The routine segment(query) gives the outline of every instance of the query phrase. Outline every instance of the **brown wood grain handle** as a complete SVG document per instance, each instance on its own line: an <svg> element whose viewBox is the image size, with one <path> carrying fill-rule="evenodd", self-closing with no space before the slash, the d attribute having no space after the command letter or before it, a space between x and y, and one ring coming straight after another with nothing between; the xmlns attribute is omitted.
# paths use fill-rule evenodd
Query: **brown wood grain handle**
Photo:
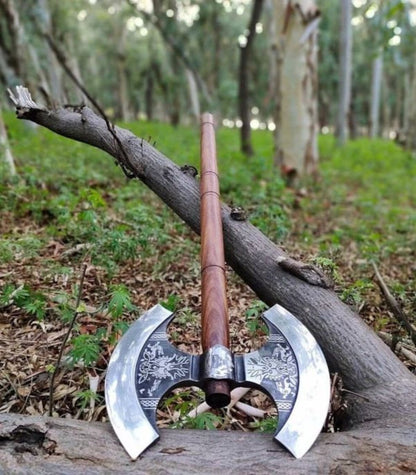
<svg viewBox="0 0 416 475"><path fill-rule="evenodd" d="M202 295L202 348L204 352L215 345L222 345L229 348L229 334L228 313L226 297L225 263L219 187L219 181L217 165L214 121L212 114L206 113L201 116L201 182L200 186L201 196L201 251Z"/></svg>

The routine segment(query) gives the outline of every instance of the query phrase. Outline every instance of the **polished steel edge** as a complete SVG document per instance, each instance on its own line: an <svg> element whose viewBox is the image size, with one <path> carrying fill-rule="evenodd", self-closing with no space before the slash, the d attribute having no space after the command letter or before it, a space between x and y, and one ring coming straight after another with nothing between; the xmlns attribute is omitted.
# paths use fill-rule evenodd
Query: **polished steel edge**
<svg viewBox="0 0 416 475"><path fill-rule="evenodd" d="M160 305L156 305L137 320L122 337L112 355L108 366L105 384L105 396L108 415L114 430L123 446L129 455L134 460L150 445L159 438L159 434L148 420L139 402L136 392L136 365L142 349L149 337L161 324L173 316L173 314Z"/></svg>
<svg viewBox="0 0 416 475"><path fill-rule="evenodd" d="M279 432L275 434L275 438L282 444L297 458L302 457L311 447L321 431L327 416L330 398L330 381L328 368L323 354L315 339L306 327L289 312L281 306L276 304L264 313L264 319L269 321L277 327L289 342L296 356L299 372L299 385L297 397L290 415L285 424Z"/></svg>

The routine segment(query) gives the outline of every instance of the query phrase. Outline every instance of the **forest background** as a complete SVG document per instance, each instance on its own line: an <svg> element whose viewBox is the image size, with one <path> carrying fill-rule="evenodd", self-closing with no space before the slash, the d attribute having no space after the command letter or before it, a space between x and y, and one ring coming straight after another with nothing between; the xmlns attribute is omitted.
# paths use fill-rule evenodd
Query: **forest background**
<svg viewBox="0 0 416 475"><path fill-rule="evenodd" d="M53 108L62 105L76 109L85 103L152 143L179 165L199 166L198 122L201 111L210 110L217 116L222 199L243 209L249 220L294 257L318 267L331 278L336 292L397 352L412 372L416 368L414 318L416 306L415 256L416 122L416 80L415 43L416 5L411 1L390 0L341 2L328 0L296 2L262 1L137 1L77 0L72 2L0 0L0 78L4 93L0 95L2 118L0 125L2 150L0 196L0 325L1 337L0 411L33 414L50 413L91 420L106 420L102 385L109 356L120 334L144 311L159 302L179 313L171 330L171 340L187 351L199 351L199 239L141 184L127 178L103 152L62 138L15 118L5 89L24 83L38 102ZM166 399L159 412L159 425L270 429L275 420L249 415L236 409L188 417L200 394L179 392ZM228 281L234 351L248 351L262 343L265 331L258 318L265 306L231 270ZM252 391L246 401L272 415L275 410L263 395ZM73 317L77 316L66 346L61 346ZM388 287L393 304L378 287ZM61 348L65 356L59 367L56 362ZM335 430L334 419L327 430ZM55 376L51 391L50 374Z"/></svg>

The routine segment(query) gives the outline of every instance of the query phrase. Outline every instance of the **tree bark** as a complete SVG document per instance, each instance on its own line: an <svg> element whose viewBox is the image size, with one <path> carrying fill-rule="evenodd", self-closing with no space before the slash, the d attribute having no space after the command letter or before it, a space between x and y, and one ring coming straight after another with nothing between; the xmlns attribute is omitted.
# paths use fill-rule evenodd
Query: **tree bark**
<svg viewBox="0 0 416 475"><path fill-rule="evenodd" d="M172 474L179 473L196 474L239 473L314 474L325 475L329 474L386 473L416 473L415 429L415 414L405 419L386 419L380 431L372 422L350 431L332 434L321 434L309 452L301 459L296 459L272 440L272 434L235 431L161 430L161 440L148 449L136 462L132 463L115 436L109 424L63 419L32 417L3 413L0 417L0 467L4 473L32 474L37 473L56 473L92 475L118 473L153 474Z"/></svg>
<svg viewBox="0 0 416 475"><path fill-rule="evenodd" d="M197 124L199 119L201 111L200 110L200 104L199 100L197 84L194 76L191 70L187 69L186 68L185 73L188 84L190 103L192 112Z"/></svg>
<svg viewBox="0 0 416 475"><path fill-rule="evenodd" d="M351 0L341 0L340 45L340 56L339 79L339 102L338 109L337 132L337 140L339 145L343 145L348 138L349 134L348 126L349 122L348 118L350 110L351 86L351 66L352 44L352 29L351 25L352 11L352 5Z"/></svg>
<svg viewBox="0 0 416 475"><path fill-rule="evenodd" d="M263 4L263 0L255 0L253 7L246 37L246 44L240 46L239 84L239 113L242 124L240 131L241 143L241 151L250 157L254 153L251 141L250 112L249 91L249 72L248 70L249 62L255 36L255 28L260 18Z"/></svg>
<svg viewBox="0 0 416 475"><path fill-rule="evenodd" d="M276 115L276 153L275 162L280 168L283 175L292 181L296 176L311 175L317 173L318 159L317 137L318 129L317 88L317 31L320 13L313 0L305 0L294 2L290 0L275 0L277 26L279 63L278 96L277 100L278 108Z"/></svg>
<svg viewBox="0 0 416 475"><path fill-rule="evenodd" d="M3 156L8 172L11 176L15 176L17 174L13 156L11 150L8 140L7 131L2 117L2 113L0 108L0 156Z"/></svg>
<svg viewBox="0 0 416 475"><path fill-rule="evenodd" d="M416 82L416 63L414 63L413 71L411 79L408 75L405 85L405 113L404 122L405 144L407 149L416 152Z"/></svg>
<svg viewBox="0 0 416 475"><path fill-rule="evenodd" d="M18 77L29 82L33 75L29 74L26 64L31 62L37 75L38 89L46 101L50 102L50 88L46 77L42 68L38 54L36 50L27 36L24 25L21 20L17 5L12 0L0 0L0 13L7 19L6 23L11 40L11 48L5 52L8 57L8 64L15 73L16 77Z"/></svg>
<svg viewBox="0 0 416 475"><path fill-rule="evenodd" d="M331 370L341 374L346 389L353 392L348 393L348 424L354 424L360 421L383 418L394 409L395 414L407 415L416 403L416 378L370 328L347 306L340 301L335 293L308 267L290 260L286 254L255 227L246 221L237 221L233 219L228 206L222 205L222 214L226 260L264 302L270 305L278 303L290 311L305 324L314 335L324 352ZM38 123L61 135L98 147L113 156L129 174L139 179L153 191L195 231L199 233L200 221L200 210L199 185L197 179L189 175L149 144L125 129L108 127L105 121L86 107L77 112L64 109L50 111L33 102L25 89L18 89L17 96L11 96L17 107L17 117Z"/></svg>
<svg viewBox="0 0 416 475"><path fill-rule="evenodd" d="M380 100L381 96L381 87L383 68L383 53L381 50L373 61L372 68L371 100L370 109L370 137L373 138L377 137L379 133Z"/></svg>
<svg viewBox="0 0 416 475"><path fill-rule="evenodd" d="M117 118L126 121L131 120L132 116L130 112L128 92L127 66L126 55L126 40L127 32L124 23L116 26L115 32L116 40L118 37L117 48L117 75L118 79L117 90L117 101L118 105L117 114Z"/></svg>
<svg viewBox="0 0 416 475"><path fill-rule="evenodd" d="M147 71L146 80L145 106L146 116L147 120L151 121L153 118L153 111L154 93L153 95L154 90L155 76L153 71L154 67L154 63L151 63L149 70Z"/></svg>

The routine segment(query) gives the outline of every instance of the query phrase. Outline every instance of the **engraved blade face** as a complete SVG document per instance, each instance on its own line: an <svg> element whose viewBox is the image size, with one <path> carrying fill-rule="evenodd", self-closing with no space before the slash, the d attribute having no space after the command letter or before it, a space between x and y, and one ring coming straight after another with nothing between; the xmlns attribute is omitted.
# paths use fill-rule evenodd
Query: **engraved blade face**
<svg viewBox="0 0 416 475"><path fill-rule="evenodd" d="M156 411L158 403L165 393L174 387L179 385L194 384L193 369L198 366L199 357L185 354L173 347L168 341L166 329L174 314L157 304L142 316L132 325L119 342L111 357L107 372L105 384L105 395L108 414L114 430L129 456L134 460L150 445L158 439L159 435L156 424Z"/></svg>
<svg viewBox="0 0 416 475"><path fill-rule="evenodd" d="M330 399L330 380L328 368L323 354L315 339L306 327L289 312L279 305L275 305L263 315L269 326L276 326L289 344L296 357L298 369L298 382L297 395L290 413L283 426L276 431L275 438L282 444L297 458L302 457L311 447L321 431L327 416Z"/></svg>
<svg viewBox="0 0 416 475"><path fill-rule="evenodd" d="M243 386L253 386L265 391L274 401L278 410L278 422L275 438L287 448L295 457L300 458L308 451L319 434L325 421L329 405L330 391L330 384L329 375L325 359L315 339L305 326L290 313L282 307L275 305L262 315L269 328L269 338L266 344L258 350L248 354L235 356L237 382Z"/></svg>

